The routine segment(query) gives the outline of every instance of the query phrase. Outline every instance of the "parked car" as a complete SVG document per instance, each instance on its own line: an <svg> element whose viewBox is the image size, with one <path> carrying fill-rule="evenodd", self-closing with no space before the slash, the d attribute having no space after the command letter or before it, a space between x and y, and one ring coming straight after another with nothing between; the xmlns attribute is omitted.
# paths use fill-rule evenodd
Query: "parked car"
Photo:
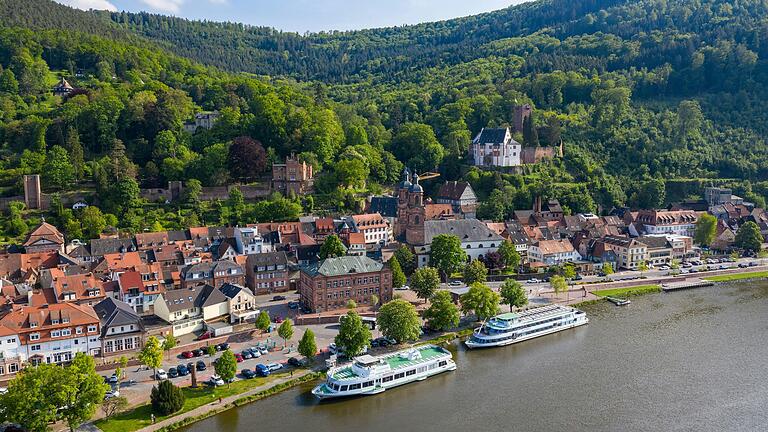
<svg viewBox="0 0 768 432"><path fill-rule="evenodd" d="M185 376L190 374L190 370L189 369L186 365L182 364L179 364L176 368L179 375L180 376Z"/></svg>
<svg viewBox="0 0 768 432"><path fill-rule="evenodd" d="M452 281L448 283L448 286L457 287L459 287L463 285L464 284L460 281Z"/></svg>
<svg viewBox="0 0 768 432"><path fill-rule="evenodd" d="M224 342L217 345L216 346L216 350L218 351L222 351L226 350L230 348L230 346L228 343Z"/></svg>
<svg viewBox="0 0 768 432"><path fill-rule="evenodd" d="M257 358L261 356L261 353L258 347L252 347L247 350L251 353L252 357L253 358Z"/></svg>
<svg viewBox="0 0 768 432"><path fill-rule="evenodd" d="M300 359L297 357L292 357L288 359L287 363L291 366L297 367L301 367L304 366L304 362Z"/></svg>
<svg viewBox="0 0 768 432"><path fill-rule="evenodd" d="M270 352L269 351L266 347L261 347L260 346L259 351L261 354L262 355L266 355Z"/></svg>
<svg viewBox="0 0 768 432"><path fill-rule="evenodd" d="M661 270L670 270L670 266L666 265L662 265L658 268Z"/></svg>
<svg viewBox="0 0 768 432"><path fill-rule="evenodd" d="M212 375L208 381L209 384L213 386L223 386L225 383L223 379L220 376L216 375Z"/></svg>
<svg viewBox="0 0 768 432"><path fill-rule="evenodd" d="M190 373L195 369L195 364L191 362L190 362L186 364L186 366Z"/></svg>
<svg viewBox="0 0 768 432"><path fill-rule="evenodd" d="M299 302L298 302L293 301L288 303L288 307L293 310L298 309L300 305L299 306Z"/></svg>
<svg viewBox="0 0 768 432"><path fill-rule="evenodd" d="M681 264L681 266L684 268L691 268L692 266L693 265L689 262L686 262Z"/></svg>
<svg viewBox="0 0 768 432"><path fill-rule="evenodd" d="M274 317L273 320L274 323L281 323L283 322L283 318L280 316L278 315Z"/></svg>
<svg viewBox="0 0 768 432"><path fill-rule="evenodd" d="M751 262L747 265L750 267L753 267L759 265L755 262Z"/></svg>
<svg viewBox="0 0 768 432"><path fill-rule="evenodd" d="M179 375L178 371L175 367L171 367L168 371L168 377L171 378L177 378Z"/></svg>
<svg viewBox="0 0 768 432"><path fill-rule="evenodd" d="M199 348L195 350L194 349L193 353L195 357L201 357L205 355L206 353L205 349Z"/></svg>
<svg viewBox="0 0 768 432"><path fill-rule="evenodd" d="M244 378L249 379L256 377L256 372L250 369L246 369L248 368L241 370L241 374Z"/></svg>
<svg viewBox="0 0 768 432"><path fill-rule="evenodd" d="M272 299L272 301L283 301L287 299L285 296L281 295L275 295Z"/></svg>
<svg viewBox="0 0 768 432"><path fill-rule="evenodd" d="M106 400L120 396L120 393L118 389L111 389L105 393L104 400Z"/></svg>
<svg viewBox="0 0 768 432"><path fill-rule="evenodd" d="M198 372L201 371L205 371L207 367L204 361L200 360L196 362L196 369Z"/></svg>
<svg viewBox="0 0 768 432"><path fill-rule="evenodd" d="M532 278L527 280L527 283L533 284L534 283L538 283L542 282L538 279L536 278Z"/></svg>
<svg viewBox="0 0 768 432"><path fill-rule="evenodd" d="M399 287L393 288L396 290L408 290L411 288L407 285L404 285Z"/></svg>
<svg viewBox="0 0 768 432"><path fill-rule="evenodd" d="M238 353L234 354L235 357L237 362L239 363L244 361L244 358L242 354Z"/></svg>
<svg viewBox="0 0 768 432"><path fill-rule="evenodd" d="M279 363L271 363L267 365L267 366L271 372L279 370L283 368L283 365Z"/></svg>
<svg viewBox="0 0 768 432"><path fill-rule="evenodd" d="M242 358L246 360L254 358L253 357L253 355L251 351L246 349L247 350L243 350L241 354Z"/></svg>
<svg viewBox="0 0 768 432"><path fill-rule="evenodd" d="M157 369L155 373L155 379L160 380L164 380L168 379L168 375L166 371L162 369Z"/></svg>
<svg viewBox="0 0 768 432"><path fill-rule="evenodd" d="M198 341L210 339L212 335L210 332L204 332L204 333L200 335L197 339Z"/></svg>
<svg viewBox="0 0 768 432"><path fill-rule="evenodd" d="M270 375L271 371L270 370L266 365L262 364L258 364L255 368L255 373L259 376L265 377Z"/></svg>
<svg viewBox="0 0 768 432"><path fill-rule="evenodd" d="M181 358L189 359L195 356L195 355L196 354L191 351L185 351L180 354Z"/></svg>
<svg viewBox="0 0 768 432"><path fill-rule="evenodd" d="M111 384L115 384L118 383L119 380L117 375L113 373L108 379L107 377L107 383Z"/></svg>

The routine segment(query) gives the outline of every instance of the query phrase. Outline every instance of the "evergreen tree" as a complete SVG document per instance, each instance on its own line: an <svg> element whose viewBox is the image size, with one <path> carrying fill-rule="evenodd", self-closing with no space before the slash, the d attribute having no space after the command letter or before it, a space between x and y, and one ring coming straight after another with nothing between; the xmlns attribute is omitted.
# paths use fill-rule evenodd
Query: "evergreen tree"
<svg viewBox="0 0 768 432"><path fill-rule="evenodd" d="M183 407L185 400L184 393L169 380L162 380L157 386L153 386L150 396L151 403L153 412L161 416L168 416L178 411Z"/></svg>
<svg viewBox="0 0 768 432"><path fill-rule="evenodd" d="M539 142L538 135L533 119L532 113L530 116L525 117L523 124L523 130L524 144L529 147L534 147L539 146Z"/></svg>
<svg viewBox="0 0 768 432"><path fill-rule="evenodd" d="M399 262L396 256L394 256L389 260L389 265L392 272L392 284L393 288L397 288L401 287L405 285L407 281L406 277L402 270Z"/></svg>
<svg viewBox="0 0 768 432"><path fill-rule="evenodd" d="M75 179L80 180L83 178L85 162L84 161L84 155L83 148L80 142L80 137L76 128L70 127L67 132L67 139L66 146L69 153L70 162L73 169Z"/></svg>
<svg viewBox="0 0 768 432"><path fill-rule="evenodd" d="M406 276L410 276L415 271L416 267L416 258L412 251L411 251L409 247L403 244L396 250L393 256L397 259L403 271Z"/></svg>

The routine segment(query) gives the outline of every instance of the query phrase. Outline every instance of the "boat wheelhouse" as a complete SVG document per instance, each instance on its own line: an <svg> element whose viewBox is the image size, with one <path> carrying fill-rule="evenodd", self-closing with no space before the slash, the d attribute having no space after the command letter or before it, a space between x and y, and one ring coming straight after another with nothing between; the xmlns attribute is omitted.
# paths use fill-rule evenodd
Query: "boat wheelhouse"
<svg viewBox="0 0 768 432"><path fill-rule="evenodd" d="M555 305L548 305L530 309L517 313L507 313L496 316L487 321L474 331L472 335L465 343L468 348L482 348L508 345L552 333L586 324L589 320L584 312L567 306Z"/></svg>
<svg viewBox="0 0 768 432"><path fill-rule="evenodd" d="M456 370L456 365L449 350L433 345L425 345L381 356L365 355L353 358L353 363L330 369L327 374L326 382L314 388L311 392L320 399L362 395L378 394L390 388L416 381L420 381L442 372Z"/></svg>

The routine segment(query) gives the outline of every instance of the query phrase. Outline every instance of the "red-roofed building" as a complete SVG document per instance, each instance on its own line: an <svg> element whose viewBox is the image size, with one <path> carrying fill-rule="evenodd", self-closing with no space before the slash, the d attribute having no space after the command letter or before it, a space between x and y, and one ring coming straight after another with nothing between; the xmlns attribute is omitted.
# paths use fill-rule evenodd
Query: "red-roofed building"
<svg viewBox="0 0 768 432"><path fill-rule="evenodd" d="M96 278L92 273L72 275L66 275L61 269L55 268L43 271L40 280L43 290L51 290L51 296L54 303L73 302L80 304L94 305L102 300L106 297L102 281Z"/></svg>
<svg viewBox="0 0 768 432"><path fill-rule="evenodd" d="M79 352L95 356L100 354L101 348L99 337L99 319L91 306L72 303L59 303L39 306L18 306L0 318L0 347L6 368L0 374L15 373L22 362L28 362L32 364L49 363L59 364L69 362ZM15 368L10 368L9 359L20 362Z"/></svg>
<svg viewBox="0 0 768 432"><path fill-rule="evenodd" d="M158 274L154 273L147 273L143 274L135 270L131 270L119 274L117 278L118 288L115 293L117 299L129 304L138 315L152 315L154 308L154 302L165 290L158 278L162 277L162 273Z"/></svg>
<svg viewBox="0 0 768 432"><path fill-rule="evenodd" d="M63 252L64 241L64 237L56 227L44 221L30 233L23 245L27 253L52 252Z"/></svg>
<svg viewBox="0 0 768 432"><path fill-rule="evenodd" d="M373 213L369 214L365 214L353 215L352 218L354 222L356 231L364 235L365 243L368 244L389 243L393 238L392 228L387 221L378 213Z"/></svg>

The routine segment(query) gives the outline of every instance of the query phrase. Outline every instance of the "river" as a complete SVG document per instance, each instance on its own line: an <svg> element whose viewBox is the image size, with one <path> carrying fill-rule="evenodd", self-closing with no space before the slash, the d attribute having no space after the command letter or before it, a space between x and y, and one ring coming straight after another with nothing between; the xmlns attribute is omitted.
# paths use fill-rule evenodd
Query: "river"
<svg viewBox="0 0 768 432"><path fill-rule="evenodd" d="M633 298L630 306L618 307L604 303L584 307L591 321L589 325L502 348L469 352L457 343L454 349L458 370L373 396L319 403L311 396L309 384L217 416L188 427L188 432L249 431L310 431L314 432L363 431L659 431L765 431L768 424L768 283L763 281L725 284L674 293L662 293Z"/></svg>

